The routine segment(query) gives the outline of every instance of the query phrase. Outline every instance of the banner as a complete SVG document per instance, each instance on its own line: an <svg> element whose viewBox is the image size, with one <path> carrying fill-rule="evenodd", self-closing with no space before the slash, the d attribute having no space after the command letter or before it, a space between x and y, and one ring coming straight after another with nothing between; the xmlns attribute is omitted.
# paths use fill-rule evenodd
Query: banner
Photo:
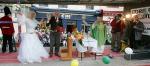
<svg viewBox="0 0 150 66"><path fill-rule="evenodd" d="M140 18L140 21L143 22L143 23L145 27L144 33L142 34L147 35L149 35L150 37L150 7L145 7L141 8L131 9L131 14L138 14Z"/></svg>
<svg viewBox="0 0 150 66"><path fill-rule="evenodd" d="M122 11L104 11L103 14L105 16L116 16L118 14L122 14L124 12Z"/></svg>

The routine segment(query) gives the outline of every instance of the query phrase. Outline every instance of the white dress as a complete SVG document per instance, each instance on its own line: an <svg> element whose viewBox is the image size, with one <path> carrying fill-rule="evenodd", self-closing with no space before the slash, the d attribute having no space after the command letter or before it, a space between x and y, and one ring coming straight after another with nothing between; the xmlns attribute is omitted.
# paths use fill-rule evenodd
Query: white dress
<svg viewBox="0 0 150 66"><path fill-rule="evenodd" d="M37 21L35 20L28 19L24 17L21 16L21 17L20 17L18 18L20 22L20 23L25 24L26 30L26 32L21 33L21 42L18 55L17 59L22 63L26 63L41 62L42 60L42 58L48 58L49 56L48 52L46 50L43 46L42 42L39 40L38 36L35 32L35 28L37 24ZM20 20L20 19L22 17L23 19Z"/></svg>

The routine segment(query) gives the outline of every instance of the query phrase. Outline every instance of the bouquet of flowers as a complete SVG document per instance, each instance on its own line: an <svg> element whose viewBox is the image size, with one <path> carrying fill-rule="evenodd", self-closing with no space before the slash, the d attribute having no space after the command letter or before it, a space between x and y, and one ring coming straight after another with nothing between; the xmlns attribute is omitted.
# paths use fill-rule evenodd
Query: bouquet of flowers
<svg viewBox="0 0 150 66"><path fill-rule="evenodd" d="M82 40L84 38L82 33L78 32L80 33L76 33L75 36L75 37L81 45L83 45Z"/></svg>

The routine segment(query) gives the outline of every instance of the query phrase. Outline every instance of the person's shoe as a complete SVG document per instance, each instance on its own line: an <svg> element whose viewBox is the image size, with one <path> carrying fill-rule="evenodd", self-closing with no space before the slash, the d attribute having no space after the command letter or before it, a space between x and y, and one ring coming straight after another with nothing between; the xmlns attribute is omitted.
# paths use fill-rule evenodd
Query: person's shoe
<svg viewBox="0 0 150 66"><path fill-rule="evenodd" d="M50 54L50 57L54 56L52 55L54 54Z"/></svg>
<svg viewBox="0 0 150 66"><path fill-rule="evenodd" d="M7 53L4 51L2 51L2 53Z"/></svg>
<svg viewBox="0 0 150 66"><path fill-rule="evenodd" d="M113 48L112 51L115 52L119 52L120 50L116 48Z"/></svg>
<svg viewBox="0 0 150 66"><path fill-rule="evenodd" d="M9 53L13 53L13 51L9 51Z"/></svg>
<svg viewBox="0 0 150 66"><path fill-rule="evenodd" d="M61 56L57 53L55 53L55 56L59 57Z"/></svg>
<svg viewBox="0 0 150 66"><path fill-rule="evenodd" d="M12 51L15 52L17 52L17 50Z"/></svg>

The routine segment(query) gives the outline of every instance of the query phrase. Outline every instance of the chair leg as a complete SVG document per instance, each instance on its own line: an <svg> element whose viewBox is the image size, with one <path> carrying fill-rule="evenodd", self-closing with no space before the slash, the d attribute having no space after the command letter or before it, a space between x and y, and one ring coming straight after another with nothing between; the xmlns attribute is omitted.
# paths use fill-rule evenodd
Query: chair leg
<svg viewBox="0 0 150 66"><path fill-rule="evenodd" d="M82 60L82 51L81 53L81 62Z"/></svg>
<svg viewBox="0 0 150 66"><path fill-rule="evenodd" d="M78 58L78 52L76 48L77 56Z"/></svg>
<svg viewBox="0 0 150 66"><path fill-rule="evenodd" d="M96 52L95 54L95 61L96 59Z"/></svg>

